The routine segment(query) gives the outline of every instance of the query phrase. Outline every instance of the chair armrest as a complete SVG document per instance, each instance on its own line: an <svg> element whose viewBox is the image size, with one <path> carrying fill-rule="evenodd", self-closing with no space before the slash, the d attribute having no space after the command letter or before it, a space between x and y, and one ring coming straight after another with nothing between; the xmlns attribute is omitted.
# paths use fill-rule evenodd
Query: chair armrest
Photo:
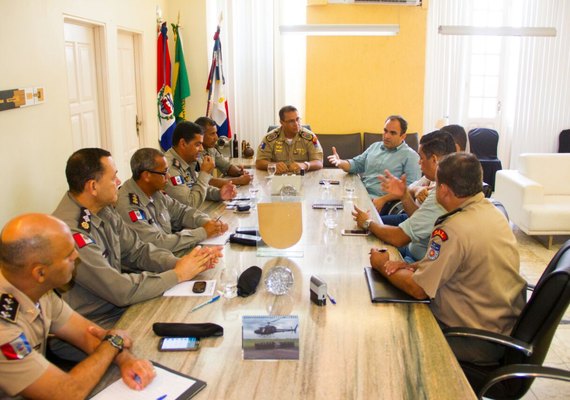
<svg viewBox="0 0 570 400"><path fill-rule="evenodd" d="M455 327L453 328L445 328L443 331L445 337L461 337L477 339L497 344L520 351L527 356L533 355L533 346L523 341L504 335L480 329L461 327Z"/></svg>
<svg viewBox="0 0 570 400"><path fill-rule="evenodd" d="M539 183L523 175L519 172L514 170L503 170L497 172L494 197L505 204L510 204L515 201L521 204L519 205L538 204L544 204L544 187Z"/></svg>
<svg viewBox="0 0 570 400"><path fill-rule="evenodd" d="M530 364L513 364L498 368L487 376L487 381L478 394L478 398L482 399L485 394L492 386L505 380L516 378L540 378L555 379L570 382L570 372L561 369Z"/></svg>

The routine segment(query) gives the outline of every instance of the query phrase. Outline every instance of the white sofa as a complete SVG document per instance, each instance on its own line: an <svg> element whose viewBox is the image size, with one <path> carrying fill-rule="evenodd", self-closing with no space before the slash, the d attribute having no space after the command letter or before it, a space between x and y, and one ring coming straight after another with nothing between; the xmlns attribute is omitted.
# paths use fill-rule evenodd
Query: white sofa
<svg viewBox="0 0 570 400"><path fill-rule="evenodd" d="M548 235L548 242L547 247L551 247L553 235L570 235L570 154L547 153L535 154L528 153L520 155L519 170L502 170L497 172L495 190L493 197L501 202L506 209L512 222L528 235Z"/></svg>

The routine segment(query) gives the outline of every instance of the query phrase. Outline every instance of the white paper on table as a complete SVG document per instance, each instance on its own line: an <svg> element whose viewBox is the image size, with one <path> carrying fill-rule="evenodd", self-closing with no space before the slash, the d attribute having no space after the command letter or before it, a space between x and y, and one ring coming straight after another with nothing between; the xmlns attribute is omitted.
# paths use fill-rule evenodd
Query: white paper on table
<svg viewBox="0 0 570 400"><path fill-rule="evenodd" d="M155 400L167 394L166 399L175 399L184 393L187 389L197 382L189 377L180 375L166 370L158 366L155 366L156 376L152 382L147 387L140 391L131 389L120 379L107 387L95 396L90 399L95 400L115 400L119 399L140 400Z"/></svg>
<svg viewBox="0 0 570 400"><path fill-rule="evenodd" d="M192 291L194 283L198 281L188 281L180 283L176 285L170 289L164 292L163 296L213 296L216 285L216 280L206 280L206 290L202 293L195 293ZM204 280L199 280L200 281Z"/></svg>
<svg viewBox="0 0 570 400"><path fill-rule="evenodd" d="M230 233L228 230L227 232L219 236L208 238L204 240L199 243L201 245L217 245L222 246L226 244L229 240Z"/></svg>

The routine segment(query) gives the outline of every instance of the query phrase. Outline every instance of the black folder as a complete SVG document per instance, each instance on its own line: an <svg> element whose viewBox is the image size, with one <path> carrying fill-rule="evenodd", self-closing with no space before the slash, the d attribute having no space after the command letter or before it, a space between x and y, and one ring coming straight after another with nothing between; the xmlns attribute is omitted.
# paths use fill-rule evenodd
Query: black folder
<svg viewBox="0 0 570 400"><path fill-rule="evenodd" d="M364 270L370 294L371 300L374 303L430 303L429 299L420 300L413 297L402 291L394 286L377 271L370 267L365 267Z"/></svg>

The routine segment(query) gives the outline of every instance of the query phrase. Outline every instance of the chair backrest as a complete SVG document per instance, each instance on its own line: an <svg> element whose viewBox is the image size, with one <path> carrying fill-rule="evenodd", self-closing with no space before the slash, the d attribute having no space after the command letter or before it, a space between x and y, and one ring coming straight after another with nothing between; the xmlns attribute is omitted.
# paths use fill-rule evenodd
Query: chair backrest
<svg viewBox="0 0 570 400"><path fill-rule="evenodd" d="M498 132L492 129L484 128L476 128L469 131L468 136L471 153L475 154L478 159L497 159L497 153L499 137Z"/></svg>
<svg viewBox="0 0 570 400"><path fill-rule="evenodd" d="M418 133L407 133L405 139L405 141L408 145L411 148L415 151L418 152L419 146L419 140Z"/></svg>
<svg viewBox="0 0 570 400"><path fill-rule="evenodd" d="M567 129L560 132L559 137L559 142L558 153L570 153L570 129Z"/></svg>
<svg viewBox="0 0 570 400"><path fill-rule="evenodd" d="M268 132L269 132L279 127L281 125L269 125L267 131ZM309 124L305 124L307 125L301 125L306 129L311 130L311 128Z"/></svg>
<svg viewBox="0 0 570 400"><path fill-rule="evenodd" d="M504 365L516 363L541 365L546 355L555 332L570 302L570 239L561 248L555 255L548 265L537 284L529 300L520 315L511 334L512 337L533 344L533 353L528 357L517 351L509 349L505 352ZM514 380L523 388L528 389L532 383L531 379L525 380Z"/></svg>
<svg viewBox="0 0 570 400"><path fill-rule="evenodd" d="M360 133L351 133L347 134L316 134L323 149L323 165L326 169L335 167L328 161L327 157L332 154L332 147L334 146L342 159L350 159L362 153L361 137Z"/></svg>
<svg viewBox="0 0 570 400"><path fill-rule="evenodd" d="M383 139L383 133L364 132L363 137L363 151L365 151L371 144L382 141Z"/></svg>

